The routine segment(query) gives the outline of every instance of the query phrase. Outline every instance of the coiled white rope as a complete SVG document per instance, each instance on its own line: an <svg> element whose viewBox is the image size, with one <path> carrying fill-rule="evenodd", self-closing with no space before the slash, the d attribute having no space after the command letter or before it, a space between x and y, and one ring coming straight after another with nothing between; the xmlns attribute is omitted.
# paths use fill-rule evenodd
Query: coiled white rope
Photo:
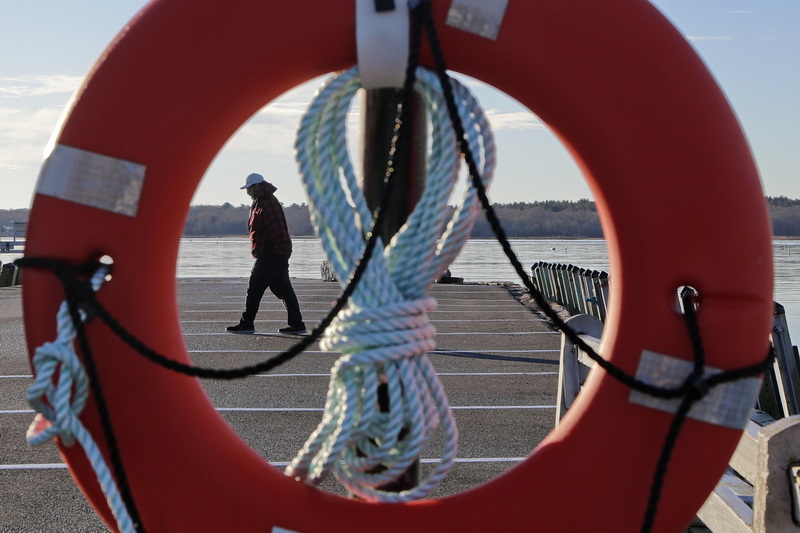
<svg viewBox="0 0 800 533"><path fill-rule="evenodd" d="M46 343L36 349L32 360L36 378L26 394L27 401L38 412L25 437L31 446L40 446L57 436L66 447L73 446L76 440L82 446L99 482L120 531L134 533L135 529L115 482L101 452L90 433L79 419L87 400L89 385L86 373L74 349L76 332L66 300L60 306L57 316L57 337L55 341ZM109 271L107 266L101 266L89 280L93 290L98 291ZM86 319L85 313L80 311L81 321Z"/></svg>
<svg viewBox="0 0 800 533"><path fill-rule="evenodd" d="M449 221L447 203L459 175L460 157L438 78L432 72L419 68L415 87L425 102L431 122L431 143L424 191L413 213L385 250L380 240L346 309L340 312L321 340L321 349L341 351L342 357L334 364L323 419L286 471L287 475L309 483L320 483L331 471L352 494L369 501L405 501L425 497L441 483L455 460L458 434L444 390L426 354L434 348L435 331L425 314L437 307L434 299L426 296L427 287L447 269L467 238L480 207L471 183L466 187L463 200ZM358 186L346 145L346 117L353 96L360 86L357 66L326 82L302 119L295 145L297 162L309 199L311 219L337 277L344 286L361 255L373 217ZM486 117L468 89L452 79L454 93L471 148L487 188L495 167L494 139ZM416 461L441 423L445 441L439 464L418 487L399 492L382 491L377 488L396 479ZM386 383L389 399L388 413L378 411L377 384Z"/></svg>

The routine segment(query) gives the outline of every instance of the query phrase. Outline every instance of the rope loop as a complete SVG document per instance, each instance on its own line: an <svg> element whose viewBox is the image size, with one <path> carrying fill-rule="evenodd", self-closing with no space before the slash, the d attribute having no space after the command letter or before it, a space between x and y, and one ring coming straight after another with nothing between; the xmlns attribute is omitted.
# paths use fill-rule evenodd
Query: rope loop
<svg viewBox="0 0 800 533"><path fill-rule="evenodd" d="M458 178L461 157L441 86L435 73L416 67L414 85L428 111L431 132L425 189L405 224L385 247L380 238L348 305L338 313L320 343L322 349L339 351L342 355L333 367L323 419L285 472L290 476L316 485L332 472L352 494L370 501L405 501L426 496L440 483L454 462L457 446L457 429L442 386L426 354L435 348L434 332L426 313L435 309L436 301L425 295L428 285L446 270L465 242L480 208L472 183L468 183L460 206L448 220L447 204ZM364 252L366 238L373 230L373 216L359 187L347 148L346 120L351 101L360 84L357 66L330 79L318 92L301 121L295 145L299 170L308 194L311 219L338 280L347 280ZM484 186L490 184L496 160L494 140L487 118L468 89L456 81L452 84L457 112L469 135L465 137L482 171ZM378 488L397 479L415 462L439 426L445 435L441 461L425 481L408 491L390 492ZM379 383L388 397L382 406L378 398Z"/></svg>
<svg viewBox="0 0 800 533"><path fill-rule="evenodd" d="M25 399L38 412L26 435L27 442L32 446L40 446L57 437L64 446L71 447L77 441L82 447L96 475L120 530L124 532L132 532L136 529L111 473L99 448L90 433L79 419L88 398L90 385L88 376L73 346L79 329L93 314L85 311L81 302L92 302L93 296L85 291L98 291L111 270L109 266L101 265L87 283L77 282L77 274L63 266L55 268L67 288L68 300L61 303L57 316L57 338L36 348L32 360L35 376L34 382L29 388Z"/></svg>
<svg viewBox="0 0 800 533"><path fill-rule="evenodd" d="M418 300L400 302L382 307L358 310L348 309L342 312L334 321L320 344L321 349L336 351L349 356L346 362L341 365L353 366L370 362L381 362L387 358L397 360L427 353L435 348L434 336L436 331L430 323L426 313L436 309L436 302L432 297ZM387 354L374 358L368 355L374 351Z"/></svg>
<svg viewBox="0 0 800 533"><path fill-rule="evenodd" d="M36 370L36 379L27 391L26 400L47 422L46 427L36 424L41 430L30 429L26 437L30 446L39 446L56 437L60 437L64 446L73 446L80 422L78 418L84 407L88 396L88 382L86 374L74 351L68 344L72 340L60 332L58 341L44 344L36 349L32 362ZM66 312L64 304L61 309Z"/></svg>
<svg viewBox="0 0 800 533"><path fill-rule="evenodd" d="M78 418L85 406L89 390L89 384L87 376L73 346L77 331L72 319L68 302L63 301L57 314L57 337L55 341L46 343L36 349L32 361L35 371L36 379L27 392L26 399L33 408L47 420L47 425L36 420L27 434L29 445L38 446L58 436L65 446L72 446L81 425ZM103 264L91 279L78 285L82 288L75 291L75 295L86 301L91 298L85 291L95 291L99 289L108 274L108 268ZM80 319L84 321L90 320L92 313L81 306Z"/></svg>

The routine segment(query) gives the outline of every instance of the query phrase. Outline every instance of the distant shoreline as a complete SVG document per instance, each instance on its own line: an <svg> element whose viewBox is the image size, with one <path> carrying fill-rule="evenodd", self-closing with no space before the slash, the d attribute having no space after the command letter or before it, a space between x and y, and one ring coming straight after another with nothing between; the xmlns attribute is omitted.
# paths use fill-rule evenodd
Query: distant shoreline
<svg viewBox="0 0 800 533"><path fill-rule="evenodd" d="M493 207L506 235L511 239L550 241L604 240L604 234L599 215L594 201L583 199L576 201L552 201L518 202L509 204L495 203ZM190 206L183 228L184 238L199 239L247 239L248 205L235 206L227 203L220 206L210 205L196 205ZM769 210L772 238L774 242L800 240L800 200L779 196L765 198ZM283 206L290 235L294 238L315 238L315 230L311 222L309 208L306 204L293 204ZM14 223L28 220L29 209L0 210L0 239L7 240L12 236ZM485 217L478 216L471 233L473 239L494 239L494 233ZM455 206L448 206L448 211L455 210Z"/></svg>

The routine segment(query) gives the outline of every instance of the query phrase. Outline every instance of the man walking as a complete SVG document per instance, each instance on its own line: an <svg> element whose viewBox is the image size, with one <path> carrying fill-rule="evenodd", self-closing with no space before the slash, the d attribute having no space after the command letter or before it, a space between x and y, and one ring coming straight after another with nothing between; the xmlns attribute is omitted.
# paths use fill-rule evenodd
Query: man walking
<svg viewBox="0 0 800 533"><path fill-rule="evenodd" d="M305 334L306 330L297 299L289 278L288 262L292 252L292 245L282 206L273 193L278 189L259 174L253 173L247 176L245 185L242 187L253 200L248 223L251 252L255 259L248 285L245 308L238 325L227 327L227 331L232 333L247 334L255 333L254 320L259 308L261 298L268 287L276 297L282 300L288 314L288 327L280 328L278 332L289 334Z"/></svg>

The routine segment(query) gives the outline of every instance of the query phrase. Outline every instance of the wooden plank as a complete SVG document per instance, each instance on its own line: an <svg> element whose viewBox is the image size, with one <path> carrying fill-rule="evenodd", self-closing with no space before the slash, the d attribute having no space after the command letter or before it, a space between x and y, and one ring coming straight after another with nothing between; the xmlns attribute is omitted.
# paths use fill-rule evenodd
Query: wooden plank
<svg viewBox="0 0 800 533"><path fill-rule="evenodd" d="M790 484L790 489L792 496L792 515L795 525L800 525L800 461L790 466L789 472Z"/></svg>
<svg viewBox="0 0 800 533"><path fill-rule="evenodd" d="M759 433L761 428L775 421L768 415L760 411L754 410L742 436L735 452L729 463L731 467L750 483L754 485L757 475L758 451L758 443Z"/></svg>
<svg viewBox="0 0 800 533"><path fill-rule="evenodd" d="M733 474L726 474L697 513L697 515L708 528L714 532L737 533L752 533L753 511L734 490L731 485L741 487L741 481Z"/></svg>
<svg viewBox="0 0 800 533"><path fill-rule="evenodd" d="M754 511L753 532L758 533L783 533L787 532L798 533L800 529L793 521L793 487L790 481L788 472L791 465L800 459L800 415L778 420L762 428L759 435L759 444L757 470L753 507Z"/></svg>

